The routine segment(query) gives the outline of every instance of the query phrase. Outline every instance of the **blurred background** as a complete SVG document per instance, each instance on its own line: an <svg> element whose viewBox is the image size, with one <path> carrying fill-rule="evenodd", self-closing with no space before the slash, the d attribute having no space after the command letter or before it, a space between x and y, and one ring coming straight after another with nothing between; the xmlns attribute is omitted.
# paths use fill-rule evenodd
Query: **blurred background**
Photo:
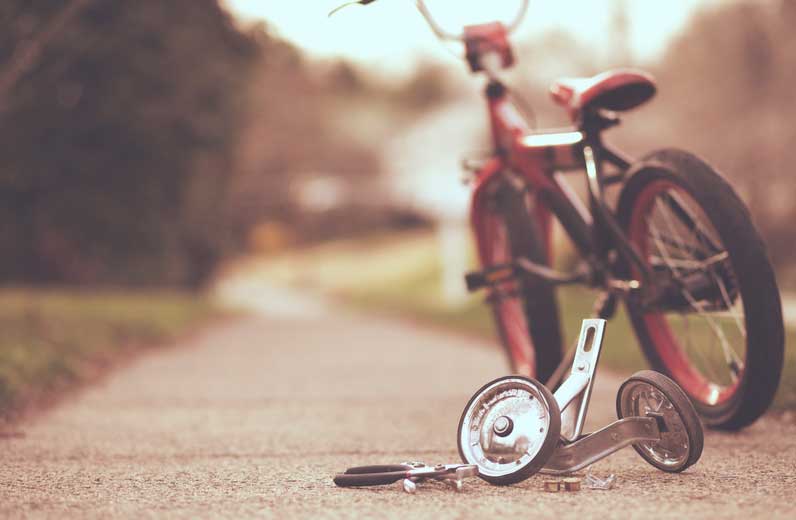
<svg viewBox="0 0 796 520"><path fill-rule="evenodd" d="M277 287L316 291L360 305L489 334L487 308L463 292L462 272L473 262L466 220L467 188L461 185L460 158L486 148L487 131L481 79L469 77L458 47L438 43L409 0L382 0L366 8L355 6L326 17L340 1L232 0L111 1L107 0L5 0L0 6L0 244L0 406L88 377L117 356L107 351L166 340L219 313L202 291L213 287L227 301L252 306L286 305L287 297ZM727 176L749 206L767 244L785 295L787 315L793 315L790 291L796 291L794 184L789 150L796 137L796 31L796 0L677 0L655 3L642 0L536 0L515 39L518 64L509 78L534 108L539 127L567 125L565 114L548 100L547 87L555 77L591 75L613 66L643 67L658 77L659 95L649 104L625 116L625 124L607 140L635 155L667 146L684 147L703 156ZM511 16L519 0L457 2L429 0L429 6L447 27ZM576 296L561 295L579 311Z"/></svg>

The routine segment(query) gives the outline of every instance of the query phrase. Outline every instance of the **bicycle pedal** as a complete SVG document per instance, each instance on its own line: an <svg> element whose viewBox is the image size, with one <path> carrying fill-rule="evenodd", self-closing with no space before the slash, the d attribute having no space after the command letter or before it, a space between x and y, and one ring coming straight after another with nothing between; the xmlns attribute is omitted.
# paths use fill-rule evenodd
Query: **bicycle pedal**
<svg viewBox="0 0 796 520"><path fill-rule="evenodd" d="M483 288L494 287L499 284L512 280L516 276L516 271L513 265L505 264L488 268L482 271L465 273L465 280L468 292L474 292Z"/></svg>

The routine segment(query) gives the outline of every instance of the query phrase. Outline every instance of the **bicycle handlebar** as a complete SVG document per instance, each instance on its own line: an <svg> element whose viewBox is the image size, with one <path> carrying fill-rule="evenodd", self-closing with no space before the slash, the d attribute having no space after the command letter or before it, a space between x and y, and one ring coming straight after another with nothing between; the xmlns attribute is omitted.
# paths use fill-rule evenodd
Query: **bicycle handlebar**
<svg viewBox="0 0 796 520"><path fill-rule="evenodd" d="M507 32L511 33L518 29L527 14L530 2L529 0L523 0L523 3L516 17L507 27Z"/></svg>
<svg viewBox="0 0 796 520"><path fill-rule="evenodd" d="M423 0L416 0L416 6L427 22L432 30L439 39L444 40L461 40L464 36L447 32L438 24L431 14L428 8Z"/></svg>
<svg viewBox="0 0 796 520"><path fill-rule="evenodd" d="M464 35L451 33L444 30L434 19L425 3L425 0L416 0L416 4L418 9L425 19L437 37L443 40L463 40ZM530 0L523 0L522 6L516 18L509 24L506 27L508 33L514 32L522 22L527 12L529 6ZM375 0L370 0L369 3Z"/></svg>
<svg viewBox="0 0 796 520"><path fill-rule="evenodd" d="M456 40L460 41L464 39L464 35L451 33L443 29L436 21L433 17L424 0L416 0L417 7L437 37L443 40ZM522 6L516 18L509 24L506 27L508 33L514 32L519 26L527 13L530 0L523 0ZM343 4L332 10L328 15L331 16L342 9L350 5L367 5L375 2L377 0L353 0Z"/></svg>

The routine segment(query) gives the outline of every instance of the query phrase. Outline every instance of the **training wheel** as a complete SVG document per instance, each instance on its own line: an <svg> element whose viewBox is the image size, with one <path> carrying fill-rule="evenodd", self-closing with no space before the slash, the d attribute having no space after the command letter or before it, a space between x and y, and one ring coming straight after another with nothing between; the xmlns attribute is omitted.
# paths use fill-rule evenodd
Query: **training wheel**
<svg viewBox="0 0 796 520"><path fill-rule="evenodd" d="M461 459L467 464L477 465L480 477L493 484L506 485L524 480L536 473L546 464L558 446L561 427L560 410L552 394L544 385L532 379L518 376L507 376L495 380L482 387L470 400L466 406L459 422L457 443Z"/></svg>
<svg viewBox="0 0 796 520"><path fill-rule="evenodd" d="M686 394L674 381L660 373L648 370L644 370L636 373L621 385L617 395L616 407L619 419L637 416L655 417L659 425L661 440L640 442L632 445L636 451L650 464L661 470L669 472L680 472L697 462L701 455L703 447L703 429L695 409Z"/></svg>

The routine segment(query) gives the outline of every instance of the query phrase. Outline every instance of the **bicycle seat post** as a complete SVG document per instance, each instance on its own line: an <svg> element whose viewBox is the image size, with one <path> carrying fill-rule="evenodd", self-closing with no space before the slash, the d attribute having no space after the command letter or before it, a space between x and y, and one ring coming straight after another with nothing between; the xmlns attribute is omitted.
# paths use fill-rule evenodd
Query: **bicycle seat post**
<svg viewBox="0 0 796 520"><path fill-rule="evenodd" d="M500 72L503 68L503 58L497 51L491 51L480 57L480 65L490 82L502 83L500 75Z"/></svg>

